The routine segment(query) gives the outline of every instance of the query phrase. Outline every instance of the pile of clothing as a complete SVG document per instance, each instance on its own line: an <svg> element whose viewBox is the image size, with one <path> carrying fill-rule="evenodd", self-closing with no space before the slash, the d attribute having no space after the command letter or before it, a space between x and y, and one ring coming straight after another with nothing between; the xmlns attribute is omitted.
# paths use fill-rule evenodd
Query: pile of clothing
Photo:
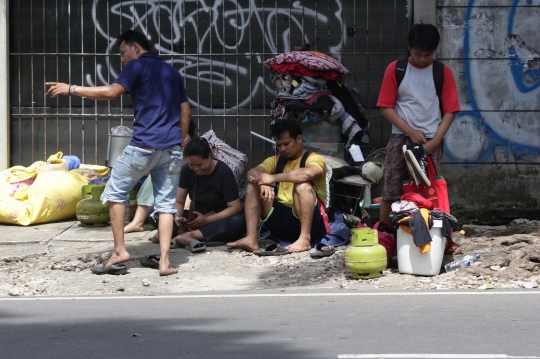
<svg viewBox="0 0 540 359"><path fill-rule="evenodd" d="M400 228L407 233L411 234L415 243L421 254L430 253L432 238L429 232L433 225L433 220L438 219L442 220L442 226L441 235L450 243L453 232L458 222L456 218L450 214L432 209L433 205L431 201L415 193L408 193L401 196L400 201L392 204L390 218L392 225L395 229Z"/></svg>
<svg viewBox="0 0 540 359"><path fill-rule="evenodd" d="M355 90L350 91L342 82L342 76L351 74L349 70L332 57L316 51L294 51L281 54L265 61L264 64L271 69L271 81L273 86L277 91L276 99L271 103L271 110L272 122L292 118L304 123L310 122L317 123L330 123L340 127L340 138L323 139L319 138L313 142L344 142L346 148L352 144L369 143L369 134L368 129L369 121L359 101L359 95ZM329 133L324 129L320 131L321 135Z"/></svg>

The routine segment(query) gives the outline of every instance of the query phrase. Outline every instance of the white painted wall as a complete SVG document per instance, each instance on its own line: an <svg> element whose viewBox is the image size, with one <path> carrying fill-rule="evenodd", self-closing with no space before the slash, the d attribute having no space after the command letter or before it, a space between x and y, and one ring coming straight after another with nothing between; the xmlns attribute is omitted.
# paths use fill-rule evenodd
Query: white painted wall
<svg viewBox="0 0 540 359"><path fill-rule="evenodd" d="M8 1L0 1L0 170L3 170L9 167L10 152L9 147L10 130L9 125L9 55L8 32Z"/></svg>

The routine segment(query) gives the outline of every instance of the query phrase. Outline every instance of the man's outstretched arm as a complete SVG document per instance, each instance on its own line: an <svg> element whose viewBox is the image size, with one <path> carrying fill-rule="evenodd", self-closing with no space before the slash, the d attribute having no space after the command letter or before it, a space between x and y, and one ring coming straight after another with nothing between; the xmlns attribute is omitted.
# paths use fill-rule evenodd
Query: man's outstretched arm
<svg viewBox="0 0 540 359"><path fill-rule="evenodd" d="M59 95L63 95L67 96L72 95L98 100L114 100L127 91L122 85L115 83L105 86L89 87L74 85L70 85L65 83L55 82L47 82L46 85L50 87L46 94L53 98Z"/></svg>

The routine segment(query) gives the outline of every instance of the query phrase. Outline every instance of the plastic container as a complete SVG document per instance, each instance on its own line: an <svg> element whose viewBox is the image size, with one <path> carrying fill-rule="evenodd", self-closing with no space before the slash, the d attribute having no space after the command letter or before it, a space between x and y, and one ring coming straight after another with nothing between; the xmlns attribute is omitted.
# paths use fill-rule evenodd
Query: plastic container
<svg viewBox="0 0 540 359"><path fill-rule="evenodd" d="M419 275L432 276L436 275L440 273L444 252L446 241L441 235L442 224L442 220L433 220L434 224L430 232L432 240L431 245L431 250L429 253L421 254L419 249L414 242L412 235L405 232L400 228L397 231L397 237L396 241L397 246L398 268L400 273Z"/></svg>
<svg viewBox="0 0 540 359"><path fill-rule="evenodd" d="M459 260L448 263L445 267L446 272L455 272L463 268L469 267L480 258L480 254L476 254L472 255L466 255L464 256Z"/></svg>
<svg viewBox="0 0 540 359"><path fill-rule="evenodd" d="M107 157L107 161L106 166L113 168L114 163L123 151L126 146L128 146L132 138L132 136L119 135L115 135L109 134L108 142Z"/></svg>

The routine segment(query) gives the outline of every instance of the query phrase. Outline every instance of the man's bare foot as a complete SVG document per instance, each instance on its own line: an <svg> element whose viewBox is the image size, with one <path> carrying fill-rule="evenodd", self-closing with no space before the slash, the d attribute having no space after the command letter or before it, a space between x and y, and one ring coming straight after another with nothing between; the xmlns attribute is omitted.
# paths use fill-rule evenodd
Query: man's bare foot
<svg viewBox="0 0 540 359"><path fill-rule="evenodd" d="M135 232L140 232L144 231L144 226L133 222L130 222L129 224L124 227L124 232L125 234Z"/></svg>
<svg viewBox="0 0 540 359"><path fill-rule="evenodd" d="M124 250L118 253L117 252L113 252L113 253L107 262L105 266L110 266L115 264L122 263L126 262L130 260L130 255L124 248Z"/></svg>
<svg viewBox="0 0 540 359"><path fill-rule="evenodd" d="M159 272L160 276L165 276L172 275L178 273L178 269L169 267L171 266L170 265L168 254L167 257L163 256L160 258L159 267Z"/></svg>
<svg viewBox="0 0 540 359"><path fill-rule="evenodd" d="M226 245L231 248L236 248L243 249L247 251L252 252L255 250L259 249L257 238L244 237L236 241L227 243Z"/></svg>
<svg viewBox="0 0 540 359"><path fill-rule="evenodd" d="M160 263L159 274L161 276L167 276L172 275L178 273L178 269L174 268L171 268L169 265L162 267Z"/></svg>
<svg viewBox="0 0 540 359"><path fill-rule="evenodd" d="M299 239L290 245L284 248L287 250L292 253L302 252L311 250L310 240L300 238Z"/></svg>

